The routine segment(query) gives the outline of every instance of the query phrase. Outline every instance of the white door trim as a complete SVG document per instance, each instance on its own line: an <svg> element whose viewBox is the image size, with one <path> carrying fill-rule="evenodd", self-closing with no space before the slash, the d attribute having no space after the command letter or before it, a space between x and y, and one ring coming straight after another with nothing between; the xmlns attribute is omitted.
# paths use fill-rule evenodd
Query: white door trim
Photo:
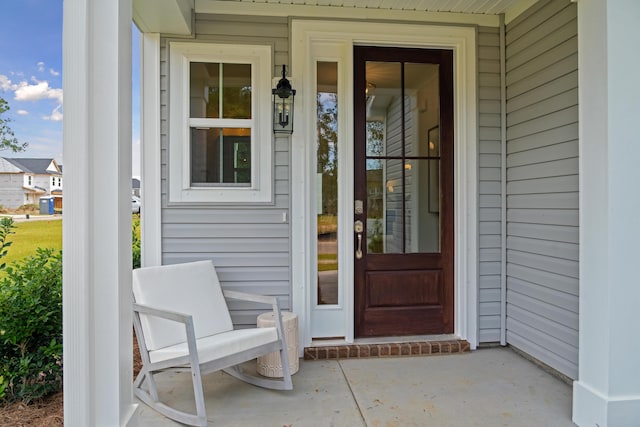
<svg viewBox="0 0 640 427"><path fill-rule="evenodd" d="M348 60L344 65L344 74L347 78L342 87L344 100L341 111L345 113L344 130L349 141L353 139L353 45L368 45L452 49L454 53L454 142L455 170L454 174L455 270L454 276L455 334L460 338L469 341L473 350L477 344L478 197L477 192L478 169L477 148L477 110L476 29L471 27L360 22L307 20L295 20L291 24L291 70L299 89L296 105L296 130L292 136L291 161L292 305L300 320L300 348L311 345L310 312L311 297L310 291L315 269L315 240L312 233L315 216L309 196L315 183L315 173L311 173L309 159L315 152L314 84L311 53L314 42L343 42ZM350 226L353 216L353 168L349 168L350 174L340 177L342 212L338 221L343 225L339 238L343 248L353 248L353 234ZM344 287L346 342L353 342L354 336L353 284ZM342 250L344 256L339 260L344 277L353 277L353 259L350 251ZM353 144L348 144L342 155L347 164L353 164Z"/></svg>

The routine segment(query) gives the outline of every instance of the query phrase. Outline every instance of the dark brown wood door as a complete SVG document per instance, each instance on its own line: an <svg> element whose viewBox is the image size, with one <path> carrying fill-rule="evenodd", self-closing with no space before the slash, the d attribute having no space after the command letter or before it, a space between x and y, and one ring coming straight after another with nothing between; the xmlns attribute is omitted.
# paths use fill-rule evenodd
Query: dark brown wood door
<svg viewBox="0 0 640 427"><path fill-rule="evenodd" d="M355 284L355 333L359 337L453 333L453 240L453 78L452 51L446 50L358 46L354 48L355 180L354 226L355 238L354 258Z"/></svg>

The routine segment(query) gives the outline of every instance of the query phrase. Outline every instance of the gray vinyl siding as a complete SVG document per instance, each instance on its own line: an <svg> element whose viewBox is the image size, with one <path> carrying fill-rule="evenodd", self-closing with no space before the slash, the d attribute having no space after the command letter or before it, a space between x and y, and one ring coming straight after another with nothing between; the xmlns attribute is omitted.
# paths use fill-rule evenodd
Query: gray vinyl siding
<svg viewBox="0 0 640 427"><path fill-rule="evenodd" d="M501 298L501 144L500 104L501 100L500 77L500 48L498 28L480 27L478 31L478 43L479 145L479 342L495 342L500 340Z"/></svg>
<svg viewBox="0 0 640 427"><path fill-rule="evenodd" d="M507 142L507 342L572 378L576 379L578 368L578 224L578 101L576 5L567 1L541 1L508 25L506 30Z"/></svg>
<svg viewBox="0 0 640 427"><path fill-rule="evenodd" d="M167 202L168 180L168 71L168 39L163 38L161 42L161 115L162 151L162 262L168 264L206 259L213 259L223 288L278 296L282 309L290 310L290 254L289 199L290 193L289 173L290 154L288 137L276 138L273 148L273 203L268 205L206 206L169 206ZM195 28L195 40L222 43L271 45L273 50L273 77L278 77L282 64L289 64L289 31L287 18L204 15L196 15ZM230 302L230 308L235 325L255 325L257 315L266 307L244 302Z"/></svg>

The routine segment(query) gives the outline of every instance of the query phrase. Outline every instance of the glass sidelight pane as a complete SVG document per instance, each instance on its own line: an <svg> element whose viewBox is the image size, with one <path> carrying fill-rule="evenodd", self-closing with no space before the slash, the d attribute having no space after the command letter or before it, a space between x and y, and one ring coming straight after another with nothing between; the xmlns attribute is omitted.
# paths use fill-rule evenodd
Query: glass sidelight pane
<svg viewBox="0 0 640 427"><path fill-rule="evenodd" d="M317 248L318 258L317 262L318 280L317 300L319 305L339 304L338 259L338 114L337 89L338 64L334 62L317 62L317 90L316 97L317 109L316 174L317 234Z"/></svg>

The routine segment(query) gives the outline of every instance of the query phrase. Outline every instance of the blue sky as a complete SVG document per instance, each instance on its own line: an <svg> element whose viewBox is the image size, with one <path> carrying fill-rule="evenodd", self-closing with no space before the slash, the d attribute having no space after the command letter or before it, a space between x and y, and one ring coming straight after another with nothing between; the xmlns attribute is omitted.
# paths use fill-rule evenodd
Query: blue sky
<svg viewBox="0 0 640 427"><path fill-rule="evenodd" d="M29 146L25 152L14 154L8 151L0 151L0 156L11 157L26 157L55 158L59 163L64 163L62 145L63 96L62 83L62 0L14 0L4 5L0 18L0 96L9 103L10 111L2 116L11 119L10 126L20 142L28 142ZM139 176L139 104L138 100L139 48L139 37L134 27L133 32L133 141L133 176Z"/></svg>

